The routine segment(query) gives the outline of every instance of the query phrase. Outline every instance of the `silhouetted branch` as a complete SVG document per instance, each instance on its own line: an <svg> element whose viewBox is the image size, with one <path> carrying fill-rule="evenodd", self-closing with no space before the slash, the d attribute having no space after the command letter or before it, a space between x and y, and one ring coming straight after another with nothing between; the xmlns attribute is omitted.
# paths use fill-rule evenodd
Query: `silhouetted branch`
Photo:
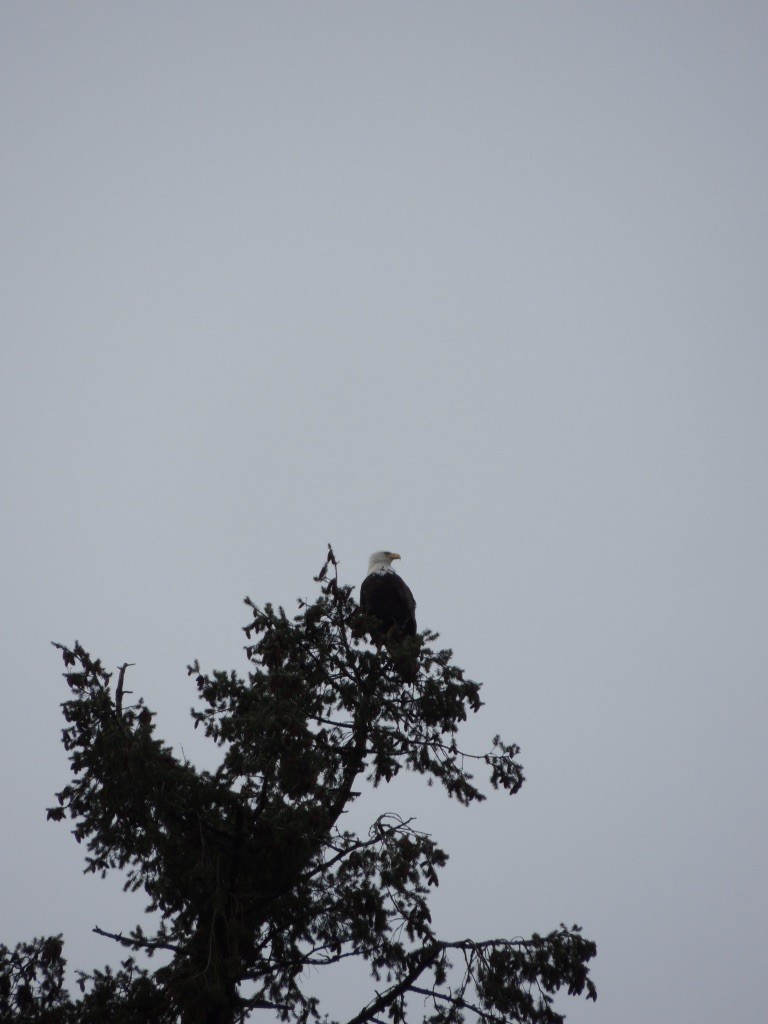
<svg viewBox="0 0 768 1024"><path fill-rule="evenodd" d="M119 667L119 671L118 680L115 693L115 706L118 718L122 718L122 703L124 692L131 693L131 691L124 691L124 687L125 675L128 667L133 667L136 663L125 663Z"/></svg>
<svg viewBox="0 0 768 1024"><path fill-rule="evenodd" d="M112 933L104 930L95 925L92 931L101 936L110 938L130 948L137 949L166 949L177 954L181 951L179 946L169 943L147 940L140 940L126 936L121 933Z"/></svg>

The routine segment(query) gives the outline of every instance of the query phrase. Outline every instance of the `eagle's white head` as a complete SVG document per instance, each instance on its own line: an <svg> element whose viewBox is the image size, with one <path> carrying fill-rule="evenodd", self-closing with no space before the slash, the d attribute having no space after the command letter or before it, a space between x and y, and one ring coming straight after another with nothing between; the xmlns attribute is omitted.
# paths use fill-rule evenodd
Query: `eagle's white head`
<svg viewBox="0 0 768 1024"><path fill-rule="evenodd" d="M392 565L393 561L401 557L398 553L382 550L371 554L368 565L368 573L379 573L394 572Z"/></svg>

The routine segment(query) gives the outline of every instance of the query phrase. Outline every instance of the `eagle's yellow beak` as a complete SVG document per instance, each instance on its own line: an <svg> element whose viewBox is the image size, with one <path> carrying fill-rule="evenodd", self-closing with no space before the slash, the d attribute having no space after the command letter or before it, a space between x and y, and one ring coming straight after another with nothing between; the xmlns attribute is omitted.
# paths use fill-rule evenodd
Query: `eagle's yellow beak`
<svg viewBox="0 0 768 1024"><path fill-rule="evenodd" d="M397 553L391 553L390 556L390 560L401 559L401 556Z"/></svg>

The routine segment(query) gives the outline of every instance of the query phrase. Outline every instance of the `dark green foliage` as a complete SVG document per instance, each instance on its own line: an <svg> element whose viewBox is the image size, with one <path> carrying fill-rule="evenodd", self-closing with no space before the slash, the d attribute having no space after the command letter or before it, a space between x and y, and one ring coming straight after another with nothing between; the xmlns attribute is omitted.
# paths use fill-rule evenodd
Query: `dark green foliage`
<svg viewBox="0 0 768 1024"><path fill-rule="evenodd" d="M489 753L471 758L456 746L459 725L480 708L479 687L452 664L450 651L430 648L438 636L429 632L375 649L365 642L366 623L346 587L339 584L331 549L319 577L321 596L290 620L282 609L250 607L253 619L246 628L249 678L219 671L206 676L195 663L190 669L199 693L194 722L222 749L219 769L199 772L155 738L152 714L141 699L127 707L123 665L116 680L78 644L62 650L71 697L63 706L67 726L63 735L73 774L48 817L73 819L75 837L86 846L88 872L124 871L126 889L145 891L155 931L110 936L132 952L164 952L165 964L152 971L127 958L119 970L81 974L76 998L63 991L62 940L53 937L0 952L0 1021L54 1024L61 1022L229 1024L254 1018L257 1010L300 1024L320 1016L320 1007L306 988L311 972L351 957L367 961L377 994L348 1024L416 1019L442 1024L478 1019L485 1024L554 1024L564 1018L552 1009L551 995L561 989L595 998L587 966L596 949L575 927L528 940L442 941L432 927L427 897L448 857L429 836L393 813L380 816L363 835L342 828L340 820L366 780L376 786L408 770L425 776L465 806L484 799L466 765L488 766L491 785L514 794L524 782L515 747L495 738Z"/></svg>
<svg viewBox="0 0 768 1024"><path fill-rule="evenodd" d="M61 935L19 944L13 951L0 944L0 1020L27 1020L32 1012L38 1013L39 1019L53 1022L68 1019L62 1014L67 998L63 990L65 960L62 956L62 942Z"/></svg>

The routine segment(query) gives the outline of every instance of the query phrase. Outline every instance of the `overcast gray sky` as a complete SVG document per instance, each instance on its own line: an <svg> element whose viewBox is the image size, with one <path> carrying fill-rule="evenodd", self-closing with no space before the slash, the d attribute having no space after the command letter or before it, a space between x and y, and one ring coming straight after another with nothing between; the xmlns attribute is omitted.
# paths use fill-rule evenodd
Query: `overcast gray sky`
<svg viewBox="0 0 768 1024"><path fill-rule="evenodd" d="M465 812L414 782L360 803L362 812L387 807L411 814L453 855L435 899L435 918L445 937L516 935L578 921L598 944L596 1005L567 1000L572 1023L757 1021L764 1014L766 938L766 415L768 356L768 8L763 2L508 3L5 3L0 10L2 253L3 664L1 942L64 930L70 964L88 969L120 955L90 928L129 929L142 903L81 872L83 850L43 813L68 776L59 738L65 688L50 640L79 641L110 665L133 660L132 684L158 712L158 732L199 763L211 758L187 720L194 693L184 668L196 656L210 669L242 666L243 595L296 607L333 541L345 581L360 583L371 550L394 547L418 602L419 626L437 629L471 677L484 681L486 705L466 739L478 748L496 731L520 744L528 781L520 795ZM351 979L333 998L354 1011L368 992Z"/></svg>

